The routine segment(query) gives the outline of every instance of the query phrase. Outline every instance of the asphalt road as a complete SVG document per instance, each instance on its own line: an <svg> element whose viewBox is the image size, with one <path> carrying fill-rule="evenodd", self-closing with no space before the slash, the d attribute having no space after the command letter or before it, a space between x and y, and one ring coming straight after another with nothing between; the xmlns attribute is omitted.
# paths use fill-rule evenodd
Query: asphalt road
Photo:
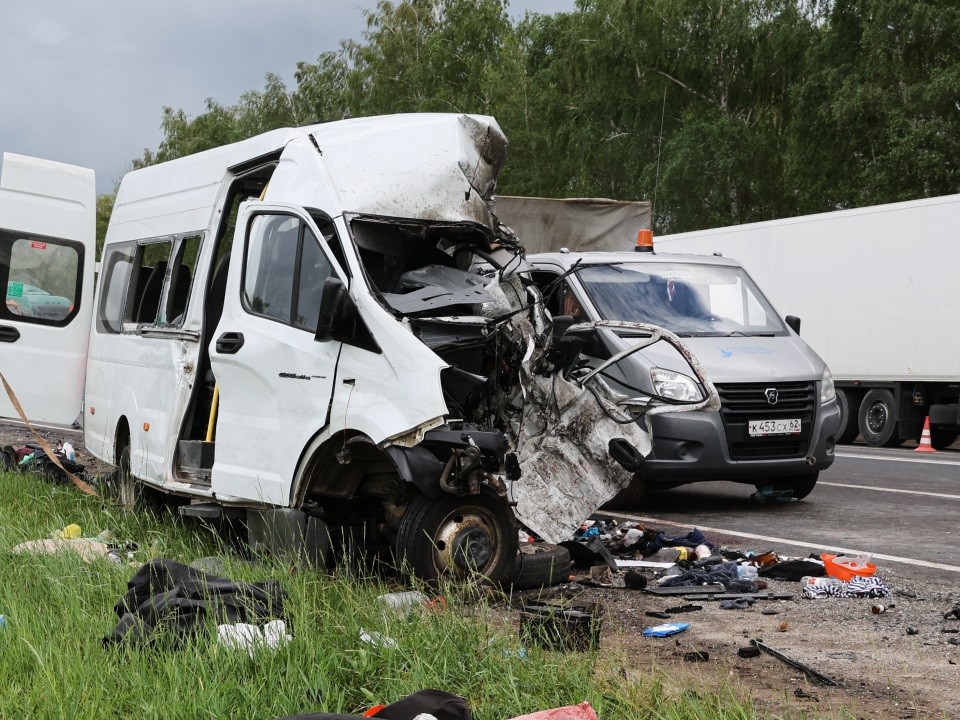
<svg viewBox="0 0 960 720"><path fill-rule="evenodd" d="M864 446L842 446L833 465L821 473L816 489L804 500L761 506L750 499L754 486L724 482L698 483L652 495L638 511L612 514L642 518L649 525L683 533L694 525L701 528L715 542L746 550L774 550L784 555L805 556L813 552L872 552L875 564L895 569L898 575L942 582L956 587L960 582L960 451L954 450L922 455L909 449L877 449Z"/></svg>

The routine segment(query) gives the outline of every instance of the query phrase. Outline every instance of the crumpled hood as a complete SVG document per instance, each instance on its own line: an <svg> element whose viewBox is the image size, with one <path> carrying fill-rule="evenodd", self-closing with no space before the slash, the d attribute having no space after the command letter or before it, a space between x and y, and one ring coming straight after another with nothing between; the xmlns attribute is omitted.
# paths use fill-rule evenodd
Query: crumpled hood
<svg viewBox="0 0 960 720"><path fill-rule="evenodd" d="M717 383L820 380L825 366L823 360L799 337L791 335L770 337L696 337L684 338L684 343L694 354L710 379ZM639 352L652 365L689 375L689 365L671 345L661 342Z"/></svg>

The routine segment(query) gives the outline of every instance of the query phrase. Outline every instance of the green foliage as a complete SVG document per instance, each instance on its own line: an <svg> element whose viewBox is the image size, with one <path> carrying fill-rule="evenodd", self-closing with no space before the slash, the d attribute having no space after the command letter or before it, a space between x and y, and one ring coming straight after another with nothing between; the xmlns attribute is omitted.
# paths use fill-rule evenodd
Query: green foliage
<svg viewBox="0 0 960 720"><path fill-rule="evenodd" d="M504 622L504 610L447 589L447 611L401 616L386 612L375 596L390 589L374 578L350 580L285 566L277 561L246 562L232 553L218 534L204 525L175 522L173 518L128 513L80 493L71 486L54 486L29 475L0 472L0 551L7 555L0 567L0 610L8 622L0 631L0 716L41 720L137 718L267 718L306 712L361 713L374 704L388 703L423 688L444 689L466 697L478 718L507 718L545 708L590 701L601 718L695 718L728 720L757 717L750 703L731 691L669 694L656 676L625 671L628 658L619 651L562 655L531 648L522 653L515 620ZM138 564L153 554L185 562L213 554L223 557L228 577L248 581L278 578L289 595L286 605L293 642L274 653L248 654L219 647L213 625L179 650L130 646L104 648L101 641L118 620L113 608ZM78 523L87 537L108 529L121 541L132 540L140 545L132 568L102 559L86 565L77 555L9 555L17 543L47 536L70 523ZM362 630L395 639L396 647L377 646L360 640Z"/></svg>
<svg viewBox="0 0 960 720"><path fill-rule="evenodd" d="M278 127L396 112L469 112L495 115L512 143L498 190L504 194L654 199L657 231L674 232L960 191L960 120L955 99L960 96L960 5L954 0L582 0L574 12L510 20L507 0L384 0L366 14L366 28L360 40L342 42L340 48L298 65L292 92L274 75L267 75L263 90L246 92L235 106L223 106L210 98L205 112L193 118L169 107L163 110L164 141L134 164L140 166L207 149Z"/></svg>

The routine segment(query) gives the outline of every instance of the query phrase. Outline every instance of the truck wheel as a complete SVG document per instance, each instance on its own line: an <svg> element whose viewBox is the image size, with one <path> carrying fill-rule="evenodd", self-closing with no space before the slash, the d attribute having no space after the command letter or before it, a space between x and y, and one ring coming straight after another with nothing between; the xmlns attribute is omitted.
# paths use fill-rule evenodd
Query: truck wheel
<svg viewBox="0 0 960 720"><path fill-rule="evenodd" d="M502 582L512 568L518 549L518 535L515 517L511 510L493 490L484 486L478 495L457 496L447 494L436 500L419 493L408 507L401 521L396 544L398 560L404 570L427 582L449 579L463 580L477 574L492 582Z"/></svg>
<svg viewBox="0 0 960 720"><path fill-rule="evenodd" d="M947 448L955 442L960 437L960 433L956 426L946 425L930 425L931 443L934 449L938 450L942 450Z"/></svg>
<svg viewBox="0 0 960 720"><path fill-rule="evenodd" d="M856 438L859 433L858 420L858 413L859 407L857 401L857 396L851 391L839 388L836 392L838 404L840 412L840 425L837 437L837 443L844 444L850 443Z"/></svg>
<svg viewBox="0 0 960 720"><path fill-rule="evenodd" d="M889 390L881 389L873 389L866 393L861 403L858 418L858 423L860 432L867 444L872 447L892 447L900 444L901 440L899 436L896 417L896 408L893 395Z"/></svg>
<svg viewBox="0 0 960 720"><path fill-rule="evenodd" d="M508 584L515 590L535 589L558 584L568 580L571 570L571 557L567 548L546 543L524 543L515 557L512 569L508 577Z"/></svg>
<svg viewBox="0 0 960 720"><path fill-rule="evenodd" d="M650 483L644 479L639 474L635 474L629 485L602 506L604 509L617 510L626 510L637 509L641 505L648 495L650 491Z"/></svg>

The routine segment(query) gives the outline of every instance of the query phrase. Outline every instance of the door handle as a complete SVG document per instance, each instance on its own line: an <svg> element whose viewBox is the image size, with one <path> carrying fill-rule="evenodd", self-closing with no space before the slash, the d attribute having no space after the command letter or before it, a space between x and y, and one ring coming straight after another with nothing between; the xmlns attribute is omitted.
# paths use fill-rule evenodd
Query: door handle
<svg viewBox="0 0 960 720"><path fill-rule="evenodd" d="M243 333L237 332L223 332L216 342L216 351L221 354L234 354L244 345L244 338Z"/></svg>
<svg viewBox="0 0 960 720"><path fill-rule="evenodd" d="M0 342L6 342L10 343L15 342L20 338L20 334L17 328L9 326L0 326Z"/></svg>

